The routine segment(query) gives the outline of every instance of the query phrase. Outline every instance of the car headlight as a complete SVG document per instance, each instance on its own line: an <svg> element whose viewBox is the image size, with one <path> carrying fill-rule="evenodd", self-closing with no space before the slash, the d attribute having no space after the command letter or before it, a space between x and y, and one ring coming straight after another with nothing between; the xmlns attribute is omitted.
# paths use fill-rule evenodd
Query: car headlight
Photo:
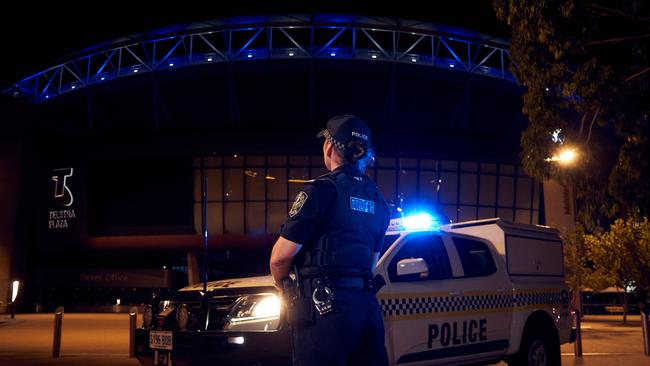
<svg viewBox="0 0 650 366"><path fill-rule="evenodd" d="M228 317L229 321L233 323L243 322L262 321L279 318L281 309L281 305L280 300L277 295L270 293L263 293L261 294L253 294L240 297L236 302Z"/></svg>

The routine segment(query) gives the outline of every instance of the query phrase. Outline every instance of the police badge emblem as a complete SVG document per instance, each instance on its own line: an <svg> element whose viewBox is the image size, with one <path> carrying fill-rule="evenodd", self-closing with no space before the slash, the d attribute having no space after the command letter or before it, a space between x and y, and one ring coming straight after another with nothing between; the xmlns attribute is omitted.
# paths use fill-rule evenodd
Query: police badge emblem
<svg viewBox="0 0 650 366"><path fill-rule="evenodd" d="M292 207L289 212L289 217L294 217L301 209L306 201L308 197L308 196L304 191L300 191L297 195Z"/></svg>

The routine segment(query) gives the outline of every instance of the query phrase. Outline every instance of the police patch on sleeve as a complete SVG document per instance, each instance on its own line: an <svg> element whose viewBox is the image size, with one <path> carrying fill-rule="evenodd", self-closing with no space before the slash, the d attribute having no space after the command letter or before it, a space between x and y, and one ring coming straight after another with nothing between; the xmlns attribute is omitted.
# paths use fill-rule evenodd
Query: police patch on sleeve
<svg viewBox="0 0 650 366"><path fill-rule="evenodd" d="M297 195L295 200L289 212L289 217L294 217L301 209L305 203L308 197L308 196L304 191L300 191Z"/></svg>

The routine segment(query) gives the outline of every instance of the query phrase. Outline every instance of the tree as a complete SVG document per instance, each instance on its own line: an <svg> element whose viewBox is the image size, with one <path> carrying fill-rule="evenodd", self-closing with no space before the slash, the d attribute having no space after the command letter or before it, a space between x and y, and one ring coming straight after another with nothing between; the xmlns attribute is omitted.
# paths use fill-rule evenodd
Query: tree
<svg viewBox="0 0 650 366"><path fill-rule="evenodd" d="M588 276L591 274L587 265L585 251L586 246L584 245L585 235L584 229L579 223L573 231L562 234L564 261L565 279L575 298L574 306L583 313L582 308L581 290L587 281Z"/></svg>
<svg viewBox="0 0 650 366"><path fill-rule="evenodd" d="M650 225L646 216L640 221L630 217L625 220L619 218L610 226L610 230L596 235L585 235L586 256L591 263L592 270L585 276L586 283L595 290L600 290L612 286L622 288L621 301L624 307L624 315L623 322L626 323L628 291L632 289L646 293L650 288L649 278L650 274Z"/></svg>
<svg viewBox="0 0 650 366"><path fill-rule="evenodd" d="M578 218L589 232L596 232L609 223L613 217L632 215L638 218L649 213L650 203L650 157L646 146L649 134L650 104L650 3L639 0L608 1L602 0L587 2L579 0L492 0L497 17L511 25L512 37L510 48L511 70L520 84L527 88L523 98L523 112L530 121L521 138L521 156L523 165L528 173L540 179L552 178L576 183ZM576 149L582 166L568 168L554 162L560 147Z"/></svg>

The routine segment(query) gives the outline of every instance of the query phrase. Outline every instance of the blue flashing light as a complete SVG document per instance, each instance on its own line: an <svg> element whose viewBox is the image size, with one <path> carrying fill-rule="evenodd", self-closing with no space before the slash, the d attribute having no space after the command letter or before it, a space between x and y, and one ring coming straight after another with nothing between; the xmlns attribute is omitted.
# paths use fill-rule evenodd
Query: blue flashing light
<svg viewBox="0 0 650 366"><path fill-rule="evenodd" d="M102 76L101 79L101 81L104 81L106 78Z"/></svg>
<svg viewBox="0 0 650 366"><path fill-rule="evenodd" d="M430 214L426 213L422 213L414 215L408 216L402 218L402 225L405 230L427 230L439 228L440 224Z"/></svg>
<svg viewBox="0 0 650 366"><path fill-rule="evenodd" d="M212 62L213 60L213 58L211 57L207 59L208 62Z"/></svg>
<svg viewBox="0 0 650 366"><path fill-rule="evenodd" d="M169 66L172 67L174 66L174 63L169 63Z"/></svg>
<svg viewBox="0 0 650 366"><path fill-rule="evenodd" d="M330 53L331 58L332 57L335 57L337 55L335 54L337 53L334 52Z"/></svg>
<svg viewBox="0 0 650 366"><path fill-rule="evenodd" d="M253 56L253 55L249 53L248 55L247 53L247 57L249 58L252 58Z"/></svg>
<svg viewBox="0 0 650 366"><path fill-rule="evenodd" d="M377 59L378 56L376 54L372 54L374 55L371 55L372 60L373 59Z"/></svg>
<svg viewBox="0 0 650 366"><path fill-rule="evenodd" d="M455 66L455 65L450 63L449 66L450 68L454 68Z"/></svg>

